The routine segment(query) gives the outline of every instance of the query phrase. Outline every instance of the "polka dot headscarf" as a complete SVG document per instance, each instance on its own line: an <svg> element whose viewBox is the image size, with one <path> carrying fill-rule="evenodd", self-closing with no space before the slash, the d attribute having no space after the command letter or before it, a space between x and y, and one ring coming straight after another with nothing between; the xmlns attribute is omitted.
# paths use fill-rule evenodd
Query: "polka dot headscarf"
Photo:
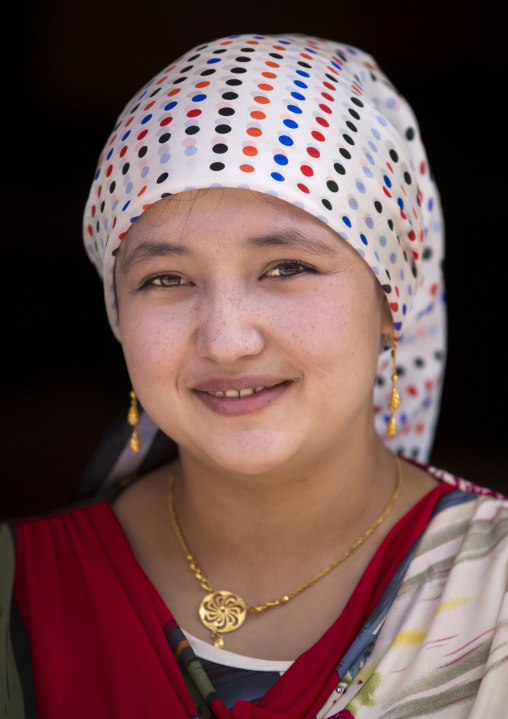
<svg viewBox="0 0 508 719"><path fill-rule="evenodd" d="M160 72L125 107L102 153L85 211L84 233L86 249L104 281L108 315L115 334L119 337L113 278L115 254L129 227L149 205L168 195L194 188L223 187L245 188L273 195L301 208L327 224L354 247L371 268L385 291L392 312L398 345L398 367L401 408L398 413L399 436L386 442L396 451L425 460L430 450L437 416L445 345L443 291L440 266L443 253L443 225L438 196L413 112L369 55L347 45L300 35L275 36L245 35L224 38L196 47ZM381 353L374 400L377 430L385 438L391 373L390 354Z"/></svg>

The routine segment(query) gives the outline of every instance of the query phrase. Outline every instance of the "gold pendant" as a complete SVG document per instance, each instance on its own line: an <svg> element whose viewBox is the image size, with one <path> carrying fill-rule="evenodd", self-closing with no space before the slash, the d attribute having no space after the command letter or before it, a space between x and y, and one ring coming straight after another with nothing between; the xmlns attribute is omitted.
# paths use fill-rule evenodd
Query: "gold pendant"
<svg viewBox="0 0 508 719"><path fill-rule="evenodd" d="M234 593L226 591L215 591L206 595L202 601L199 608L199 615L201 620L205 627L211 631L211 638L213 639L215 647L222 648L224 643L221 634L228 633L234 631L242 626L247 616L247 607L243 599L238 595Z"/></svg>

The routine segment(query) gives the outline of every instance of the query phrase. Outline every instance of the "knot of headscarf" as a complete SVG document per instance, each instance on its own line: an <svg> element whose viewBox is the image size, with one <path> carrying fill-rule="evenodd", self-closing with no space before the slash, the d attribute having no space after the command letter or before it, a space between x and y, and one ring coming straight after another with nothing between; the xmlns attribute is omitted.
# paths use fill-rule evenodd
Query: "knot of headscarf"
<svg viewBox="0 0 508 719"><path fill-rule="evenodd" d="M153 78L125 107L102 153L85 210L84 233L86 249L104 281L107 312L113 331L120 340L114 285L114 260L120 243L134 220L155 201L184 190L214 187L244 188L273 195L305 210L327 224L356 249L372 269L387 295L398 340L398 370L402 408L399 417L401 431L395 440L386 440L394 450L425 460L432 441L437 414L445 346L443 292L440 264L443 256L443 226L439 201L413 111L366 52L335 42L298 35L276 36L244 35L220 39L192 49ZM389 394L390 361L386 354L381 354L374 403L378 431L384 436Z"/></svg>

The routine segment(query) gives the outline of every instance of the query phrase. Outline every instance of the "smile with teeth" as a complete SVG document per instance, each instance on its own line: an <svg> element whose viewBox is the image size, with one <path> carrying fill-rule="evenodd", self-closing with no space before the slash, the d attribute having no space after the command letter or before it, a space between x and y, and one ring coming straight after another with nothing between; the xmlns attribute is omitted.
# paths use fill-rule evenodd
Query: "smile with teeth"
<svg viewBox="0 0 508 719"><path fill-rule="evenodd" d="M218 397L237 398L242 397L246 397L259 392L265 389L268 389L276 386L281 383L275 383L277 384L266 386L261 386L254 388L246 388L241 390L229 389L222 391L208 392L208 394Z"/></svg>

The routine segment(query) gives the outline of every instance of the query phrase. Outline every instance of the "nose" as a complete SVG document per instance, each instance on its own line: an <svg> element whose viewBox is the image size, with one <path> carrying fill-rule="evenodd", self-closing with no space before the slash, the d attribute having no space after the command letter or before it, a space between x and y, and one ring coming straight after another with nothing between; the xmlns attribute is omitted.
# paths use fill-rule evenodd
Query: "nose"
<svg viewBox="0 0 508 719"><path fill-rule="evenodd" d="M201 305L196 340L198 353L203 357L207 357L221 364L230 365L242 358L259 354L264 349L265 339L260 327L259 316L259 311L249 294L236 288L228 291L223 288L207 298Z"/></svg>

